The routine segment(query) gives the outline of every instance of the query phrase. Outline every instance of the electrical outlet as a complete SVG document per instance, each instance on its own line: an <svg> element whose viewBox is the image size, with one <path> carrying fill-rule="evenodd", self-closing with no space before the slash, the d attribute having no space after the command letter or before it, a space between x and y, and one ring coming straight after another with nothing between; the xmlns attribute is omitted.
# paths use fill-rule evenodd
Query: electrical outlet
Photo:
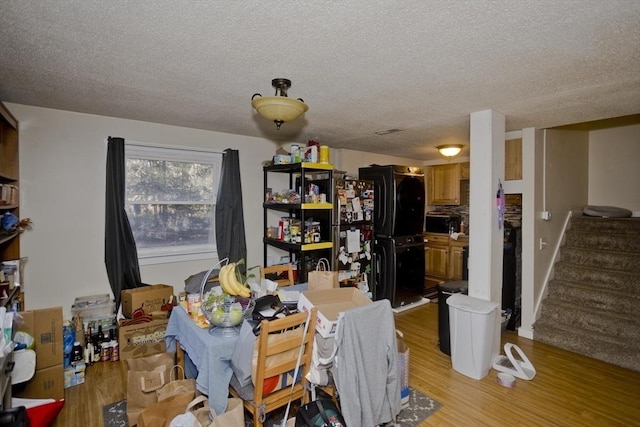
<svg viewBox="0 0 640 427"><path fill-rule="evenodd" d="M542 211L541 216L542 219L546 221L550 220L551 218L551 212L549 211Z"/></svg>

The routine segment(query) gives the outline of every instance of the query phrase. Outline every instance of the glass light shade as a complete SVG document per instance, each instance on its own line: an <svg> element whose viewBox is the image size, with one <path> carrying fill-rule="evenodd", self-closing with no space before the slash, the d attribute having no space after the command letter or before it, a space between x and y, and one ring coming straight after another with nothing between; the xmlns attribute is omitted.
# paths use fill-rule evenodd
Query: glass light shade
<svg viewBox="0 0 640 427"><path fill-rule="evenodd" d="M451 144L449 145L445 145L439 146L437 147L441 155L445 156L446 157L452 157L457 155L461 152L462 148L462 146L457 144Z"/></svg>
<svg viewBox="0 0 640 427"><path fill-rule="evenodd" d="M252 105L258 112L262 116L270 120L278 122L289 122L298 118L308 110L308 105L299 100L282 96L273 96L269 97L257 97L252 101Z"/></svg>

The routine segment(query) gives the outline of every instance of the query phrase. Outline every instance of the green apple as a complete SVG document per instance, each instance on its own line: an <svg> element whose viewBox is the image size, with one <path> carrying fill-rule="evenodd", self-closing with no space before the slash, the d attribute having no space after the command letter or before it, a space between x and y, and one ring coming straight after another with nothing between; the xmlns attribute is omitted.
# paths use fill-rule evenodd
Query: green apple
<svg viewBox="0 0 640 427"><path fill-rule="evenodd" d="M220 324L224 322L225 318L225 314L223 310L221 309L217 309L212 312L212 321L216 324Z"/></svg>

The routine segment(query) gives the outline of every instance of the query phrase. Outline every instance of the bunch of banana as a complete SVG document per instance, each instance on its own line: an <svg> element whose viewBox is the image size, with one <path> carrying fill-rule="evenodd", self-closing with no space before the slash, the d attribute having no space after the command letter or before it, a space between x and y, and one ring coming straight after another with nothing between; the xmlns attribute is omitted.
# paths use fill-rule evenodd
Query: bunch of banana
<svg viewBox="0 0 640 427"><path fill-rule="evenodd" d="M230 262L221 268L218 276L221 287L224 292L230 295L236 295L241 297L248 298L251 296L251 292L249 288L238 280L238 274L235 262Z"/></svg>

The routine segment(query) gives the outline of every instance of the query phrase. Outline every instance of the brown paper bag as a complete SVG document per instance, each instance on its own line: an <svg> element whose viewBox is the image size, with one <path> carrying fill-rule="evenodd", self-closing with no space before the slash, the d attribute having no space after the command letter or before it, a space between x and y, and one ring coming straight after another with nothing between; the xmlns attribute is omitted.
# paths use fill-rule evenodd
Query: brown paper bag
<svg viewBox="0 0 640 427"><path fill-rule="evenodd" d="M338 271L330 271L330 264L326 258L321 258L318 263L316 269L308 272L308 290L322 290L335 288L339 288Z"/></svg>
<svg viewBox="0 0 640 427"><path fill-rule="evenodd" d="M245 427L244 410L242 399L236 398L228 398L227 408L223 414L217 415L214 410L209 407L206 396L198 396L187 405L187 411L191 411L195 416L201 427Z"/></svg>
<svg viewBox="0 0 640 427"><path fill-rule="evenodd" d="M141 411L137 419L137 427L166 427L170 425L171 421L177 416L184 413L189 403L194 397L194 391L186 391L188 392L177 393L164 400L152 404Z"/></svg>
<svg viewBox="0 0 640 427"><path fill-rule="evenodd" d="M157 391L170 381L171 370L174 365L174 357L175 353L160 353L150 356L137 358L127 359L128 368L127 377L127 415L129 425L135 425L140 412L145 408L157 402Z"/></svg>
<svg viewBox="0 0 640 427"><path fill-rule="evenodd" d="M167 399L177 394L181 394L191 392L193 395L192 400L197 394L195 379L185 379L184 369L179 365L175 365L171 371L171 375L170 382L166 383L162 388L156 390L157 399L159 402ZM182 379L173 376L178 370L181 372Z"/></svg>

